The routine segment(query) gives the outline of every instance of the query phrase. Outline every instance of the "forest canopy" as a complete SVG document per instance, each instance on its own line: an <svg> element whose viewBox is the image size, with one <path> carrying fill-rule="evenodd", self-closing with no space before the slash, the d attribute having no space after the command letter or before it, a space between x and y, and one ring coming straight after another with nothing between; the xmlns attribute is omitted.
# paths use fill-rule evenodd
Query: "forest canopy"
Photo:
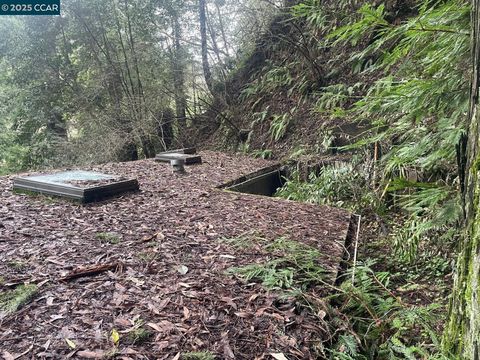
<svg viewBox="0 0 480 360"><path fill-rule="evenodd" d="M128 160L152 156L158 151L188 140L179 136L180 129L205 109L211 95L207 89L202 67L202 45L198 4L194 1L82 1L64 0L62 4L62 16L3 16L0 20L0 130L0 171L5 173L29 168L115 160ZM233 67L251 48L256 36L268 25L269 19L277 10L277 4L260 1L227 1L209 2L205 7L205 34L208 39L207 58L214 78L221 83Z"/></svg>

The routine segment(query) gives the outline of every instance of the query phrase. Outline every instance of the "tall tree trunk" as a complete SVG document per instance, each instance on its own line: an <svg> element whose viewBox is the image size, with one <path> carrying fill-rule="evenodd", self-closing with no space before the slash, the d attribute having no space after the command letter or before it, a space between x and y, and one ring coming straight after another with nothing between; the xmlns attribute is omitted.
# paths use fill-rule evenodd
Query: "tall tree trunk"
<svg viewBox="0 0 480 360"><path fill-rule="evenodd" d="M174 22L173 26L174 34L174 50L172 58L172 61L174 84L176 115L178 121L183 127L186 120L186 98L184 88L184 62L182 58L182 54L180 42L181 38L181 30L179 21L177 15L175 14Z"/></svg>
<svg viewBox="0 0 480 360"><path fill-rule="evenodd" d="M229 47L229 46L226 35L223 22L223 17L221 13L220 7L217 1L215 3L217 14L219 21L219 27L221 32L222 38L224 45L225 52L228 58L229 56L230 58Z"/></svg>
<svg viewBox="0 0 480 360"><path fill-rule="evenodd" d="M480 107L479 96L480 74L479 69L480 63L480 0L472 0L472 67L473 71L471 85L469 118L467 140L459 148L459 169L464 172L460 174L462 186L464 213L464 235L460 247L460 252L457 262L454 290L449 311L449 321L445 330L443 342L444 349L456 358L473 359L479 359L480 353L480 177Z"/></svg>
<svg viewBox="0 0 480 360"><path fill-rule="evenodd" d="M141 100L145 101L143 89L138 62L137 54L135 48L135 43L132 28L132 24L128 7L128 2L125 0L124 3L125 12L127 21L128 37L130 47L131 57L132 55L135 70L138 89L137 93L139 94Z"/></svg>
<svg viewBox="0 0 480 360"><path fill-rule="evenodd" d="M208 60L207 34L206 19L205 0L199 0L199 20L200 24L201 44L202 62L204 75L207 87L209 91L213 94L213 87L212 76Z"/></svg>

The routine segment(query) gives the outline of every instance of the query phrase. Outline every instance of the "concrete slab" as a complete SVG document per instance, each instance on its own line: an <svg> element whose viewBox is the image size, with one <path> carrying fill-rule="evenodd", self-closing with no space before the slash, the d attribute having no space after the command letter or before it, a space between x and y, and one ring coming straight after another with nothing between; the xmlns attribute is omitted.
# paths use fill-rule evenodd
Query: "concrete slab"
<svg viewBox="0 0 480 360"><path fill-rule="evenodd" d="M127 179L122 177L94 172L77 170L79 171L68 171L46 174L35 175L22 177L17 177L13 179L13 189L19 191L26 191L69 198L75 200L86 203L99 200L129 191L134 191L139 189L138 181L135 179Z"/></svg>
<svg viewBox="0 0 480 360"><path fill-rule="evenodd" d="M202 159L200 155L194 155L178 153L161 153L156 155L155 160L155 161L164 162L169 162L172 160L182 159L184 160L186 165L197 164L198 164L202 163Z"/></svg>
<svg viewBox="0 0 480 360"><path fill-rule="evenodd" d="M187 148L183 148L170 150L161 152L158 154L156 155L163 154L175 153L186 154L196 154L197 151L195 147L191 147Z"/></svg>

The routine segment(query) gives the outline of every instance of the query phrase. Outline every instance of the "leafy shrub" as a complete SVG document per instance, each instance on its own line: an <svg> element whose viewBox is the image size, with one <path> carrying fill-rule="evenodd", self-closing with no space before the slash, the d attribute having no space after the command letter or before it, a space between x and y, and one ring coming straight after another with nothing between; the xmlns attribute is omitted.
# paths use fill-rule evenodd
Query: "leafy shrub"
<svg viewBox="0 0 480 360"><path fill-rule="evenodd" d="M411 183L409 188L407 185L401 186L393 186L393 189L410 189L411 193L397 194L396 197L399 201L399 206L406 211L409 215L405 223L401 226L395 228L391 235L398 254L408 261L413 262L417 258L419 247L426 243L440 251L452 250L454 244L458 237L456 227L461 218L462 212L458 195L451 187L432 184ZM402 181L399 183L406 183Z"/></svg>
<svg viewBox="0 0 480 360"><path fill-rule="evenodd" d="M338 288L325 281L323 270L315 263L319 256L318 250L297 242L280 237L272 243L261 241L262 247L271 253L274 259L263 263L251 264L237 268L232 268L228 271L241 277L246 281L259 280L267 289L287 291L291 295L295 295L300 304L313 313L321 314L321 320L327 315L331 338L323 344L332 359L352 360L357 359L423 359L432 358L443 359L438 353L439 341L435 330L442 318L443 308L437 304L418 306L405 303L396 293L395 285L392 280L392 274L385 272L375 272L372 268L375 264L371 261L359 263L344 274L344 281ZM309 285L321 284L331 288L330 305L315 300L307 290ZM254 246L257 239L240 237L228 240L231 245L235 245L237 241L243 246Z"/></svg>

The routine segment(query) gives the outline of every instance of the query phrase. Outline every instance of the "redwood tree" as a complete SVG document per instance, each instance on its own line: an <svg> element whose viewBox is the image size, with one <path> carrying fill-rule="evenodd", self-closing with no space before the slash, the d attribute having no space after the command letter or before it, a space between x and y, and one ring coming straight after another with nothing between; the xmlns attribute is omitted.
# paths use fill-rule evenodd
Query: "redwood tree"
<svg viewBox="0 0 480 360"><path fill-rule="evenodd" d="M454 290L450 306L449 319L444 336L444 349L456 357L468 359L479 359L480 353L480 293L479 289L480 283L480 170L480 114L479 91L480 80L479 76L480 46L480 0L472 0L472 30L471 34L472 42L472 74L467 137L459 149L459 165L462 188L464 211L464 234L457 263Z"/></svg>

